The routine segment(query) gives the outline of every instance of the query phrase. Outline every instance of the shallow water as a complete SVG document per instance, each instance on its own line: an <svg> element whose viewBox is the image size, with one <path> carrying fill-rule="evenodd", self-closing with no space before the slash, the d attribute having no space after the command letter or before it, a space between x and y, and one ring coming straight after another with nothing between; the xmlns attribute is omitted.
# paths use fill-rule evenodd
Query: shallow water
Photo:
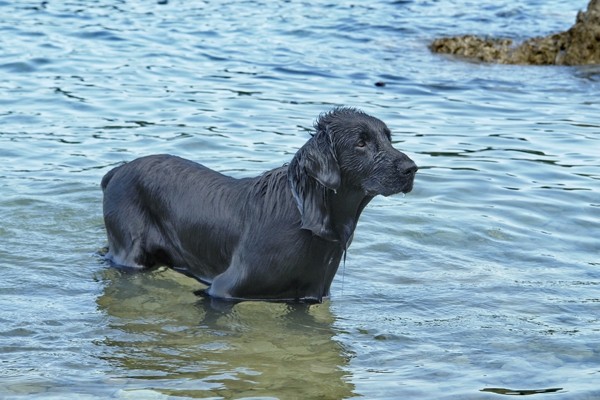
<svg viewBox="0 0 600 400"><path fill-rule="evenodd" d="M290 2L80 1L61 2L0 2L0 271L0 398L353 398L498 398L519 388L538 398L594 399L600 397L600 85L600 67L528 67L473 64L430 54L425 45L436 36L469 33L500 35L517 39L567 29L585 2L535 1L465 1ZM251 176L287 162L306 139L317 114L341 104L358 107L384 120L393 131L395 146L410 155L421 167L410 195L375 199L363 214L345 264L334 281L331 299L320 305L308 306L247 302L220 311L192 293L202 285L164 268L140 275L110 268L98 254L106 244L101 212L100 178L114 165L150 153L174 153L236 176Z"/></svg>

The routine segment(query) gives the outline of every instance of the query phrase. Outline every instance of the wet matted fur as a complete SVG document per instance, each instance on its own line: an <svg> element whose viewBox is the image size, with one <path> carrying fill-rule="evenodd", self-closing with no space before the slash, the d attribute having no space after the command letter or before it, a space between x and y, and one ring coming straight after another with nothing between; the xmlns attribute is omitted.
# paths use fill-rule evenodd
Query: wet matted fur
<svg viewBox="0 0 600 400"><path fill-rule="evenodd" d="M108 259L119 265L144 268L166 265L194 277L208 285L207 295L224 299L251 299L320 302L327 296L342 256L349 246L360 215L366 205L377 195L388 195L411 192L417 167L410 158L392 146L390 130L382 121L353 108L336 108L319 116L315 124L315 133L298 151L289 164L266 172L258 177L238 179L221 174L200 164L171 155L155 155L139 158L109 171L102 180L104 217L109 243Z"/></svg>

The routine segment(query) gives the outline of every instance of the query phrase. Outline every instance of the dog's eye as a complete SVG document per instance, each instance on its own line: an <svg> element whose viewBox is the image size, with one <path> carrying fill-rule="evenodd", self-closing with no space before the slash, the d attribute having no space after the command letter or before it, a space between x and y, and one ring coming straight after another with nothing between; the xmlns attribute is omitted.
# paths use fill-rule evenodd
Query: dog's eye
<svg viewBox="0 0 600 400"><path fill-rule="evenodd" d="M366 142L364 140L360 140L356 143L356 147L360 148L364 148L366 146Z"/></svg>

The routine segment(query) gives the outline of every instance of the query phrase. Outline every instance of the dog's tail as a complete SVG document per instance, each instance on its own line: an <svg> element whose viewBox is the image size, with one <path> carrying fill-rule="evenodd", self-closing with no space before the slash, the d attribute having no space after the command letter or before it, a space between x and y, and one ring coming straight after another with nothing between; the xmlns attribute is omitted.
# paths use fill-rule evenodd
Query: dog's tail
<svg viewBox="0 0 600 400"><path fill-rule="evenodd" d="M101 181L101 187L103 191L105 190L109 183L112 178L116 172L122 165L121 165L112 169L104 175Z"/></svg>

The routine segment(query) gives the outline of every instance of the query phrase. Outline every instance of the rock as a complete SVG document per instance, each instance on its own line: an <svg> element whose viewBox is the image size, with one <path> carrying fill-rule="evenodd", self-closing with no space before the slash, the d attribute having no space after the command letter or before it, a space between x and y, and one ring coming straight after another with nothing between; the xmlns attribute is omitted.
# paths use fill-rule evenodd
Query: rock
<svg viewBox="0 0 600 400"><path fill-rule="evenodd" d="M577 14L576 23L567 31L543 37L530 38L516 47L510 39L484 38L468 35L435 39L429 46L433 52L455 55L476 61L509 64L540 65L567 65L600 64L600 0L591 0L588 5L586 13L581 11Z"/></svg>
<svg viewBox="0 0 600 400"><path fill-rule="evenodd" d="M509 39L482 38L472 35L466 35L454 37L435 39L429 47L433 52L440 53L451 54L470 59L486 62L495 62L504 63L510 53L513 42Z"/></svg>

